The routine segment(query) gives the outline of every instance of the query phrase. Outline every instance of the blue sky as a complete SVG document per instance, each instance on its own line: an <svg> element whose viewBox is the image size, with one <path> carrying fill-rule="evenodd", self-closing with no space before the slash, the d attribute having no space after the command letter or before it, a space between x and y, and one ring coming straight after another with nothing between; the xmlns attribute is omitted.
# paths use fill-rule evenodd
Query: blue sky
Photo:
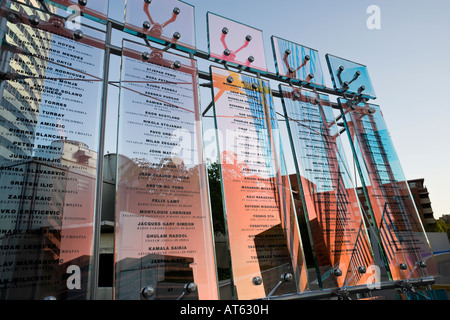
<svg viewBox="0 0 450 320"><path fill-rule="evenodd" d="M270 37L273 35L319 50L327 86L333 87L326 64L325 54L332 54L367 65L377 97L374 103L380 105L407 179L425 178L425 183L429 190L435 217L450 213L450 141L450 126L448 122L449 103L444 95L450 88L450 0L380 0L376 1L356 0L317 0L313 1L297 0L281 0L277 2L265 0L186 0L195 7L197 49L208 52L206 15L209 11L263 30L266 60L270 72L275 72ZM381 10L381 30L367 29L366 22L370 15L366 12L369 5L377 5ZM112 0L111 13L118 20L122 19L121 8L125 0ZM115 147L113 139L107 142L107 150L114 153ZM210 96L205 96L202 92L202 103L210 103ZM113 59L113 63L120 63L120 59ZM199 63L199 67L204 70L204 64ZM116 112L112 106L109 114ZM112 98L111 105L116 102Z"/></svg>

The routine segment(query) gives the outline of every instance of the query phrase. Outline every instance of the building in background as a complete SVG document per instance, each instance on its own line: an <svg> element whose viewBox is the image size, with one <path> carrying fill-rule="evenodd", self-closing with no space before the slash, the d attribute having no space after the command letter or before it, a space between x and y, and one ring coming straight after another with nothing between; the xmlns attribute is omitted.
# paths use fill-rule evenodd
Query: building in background
<svg viewBox="0 0 450 320"><path fill-rule="evenodd" d="M435 226L436 222L432 208L428 190L424 184L424 178L419 178L421 179L408 180L408 183L411 193L413 199L419 214L420 218L425 230ZM367 201L366 201L362 187L358 187L357 192L361 205L366 212L369 212Z"/></svg>
<svg viewBox="0 0 450 320"><path fill-rule="evenodd" d="M426 230L430 228L435 226L436 222L434 215L428 190L424 183L424 178L419 178L421 179L408 180L408 184L423 225ZM301 203L301 198L299 192L299 187L296 174L290 176L291 183L295 204L299 213L303 213L303 209ZM355 188L356 189L360 203L364 211L367 213L369 212L367 201L365 198L364 193L362 187ZM450 215L444 215L443 220L450 224Z"/></svg>
<svg viewBox="0 0 450 320"><path fill-rule="evenodd" d="M414 200L423 224L425 228L435 226L436 222L431 204L429 193L424 183L424 179L422 177L421 179L409 180L408 183Z"/></svg>

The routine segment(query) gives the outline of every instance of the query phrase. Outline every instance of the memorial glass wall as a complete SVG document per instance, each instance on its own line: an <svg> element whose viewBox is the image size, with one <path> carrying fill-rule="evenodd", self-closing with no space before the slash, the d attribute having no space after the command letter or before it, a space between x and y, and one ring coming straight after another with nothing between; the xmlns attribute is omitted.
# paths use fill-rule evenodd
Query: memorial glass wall
<svg viewBox="0 0 450 320"><path fill-rule="evenodd" d="M322 287L337 287L365 284L373 272L366 272L374 267L374 260L370 242L366 231L366 227L360 210L360 206L348 167L339 131L328 96L287 86L280 85L283 99L283 104L293 151L296 169L301 191L304 210L308 221L318 269L318 278L321 283Z"/></svg>
<svg viewBox="0 0 450 320"><path fill-rule="evenodd" d="M1 299L41 299L52 297L59 299L89 299L90 276L92 271L93 247L99 136L98 124L102 99L104 47L105 33L83 26L75 30L66 27L66 20L53 14L58 10L50 5L47 12L32 8L20 2L3 1L1 7L2 19L0 30L2 40L1 53L1 72L3 79L0 84L2 92L0 126L0 177L1 237L0 256L1 272L0 295Z"/></svg>
<svg viewBox="0 0 450 320"><path fill-rule="evenodd" d="M383 246L387 261L390 275L393 280L415 279L428 276L438 276L437 267L427 237L425 233L407 182L384 120L382 112L379 106L367 103L357 103L343 99L339 99L347 130L352 146L355 158L358 162L361 179L364 183L364 190L372 217L372 222L377 228L379 240Z"/></svg>
<svg viewBox="0 0 450 320"><path fill-rule="evenodd" d="M118 168L117 179L115 299L140 299L140 288L151 287L155 292L151 299L177 299L184 291L184 286L193 282L199 290L185 299L193 298L202 300L218 298L209 198L205 166L203 162L202 140L198 91L196 61L191 59L124 40L123 44L118 141Z"/></svg>
<svg viewBox="0 0 450 320"><path fill-rule="evenodd" d="M277 74L271 73L266 66L263 31L210 12L206 14L208 53L196 48L195 7L179 0L127 0L122 2L97 0L0 0L0 296L0 300L79 300L98 299L99 283L110 276L111 300L168 299L213 300L231 297L238 300L303 296L312 290L367 285L379 280L373 272L385 265L391 280L407 280L440 275L379 107L367 102L376 98L366 66L331 55L325 55L334 88L326 88L318 51L278 37L271 37ZM214 196L223 212L212 214L210 183L204 159L203 119L212 107L215 146L207 150L217 151L217 174L220 178ZM369 209L366 213L358 201L340 137L346 132ZM105 141L110 139L117 143L116 153L105 155ZM201 111L199 87L207 91L207 110ZM111 239L111 250L106 260L103 254L105 239ZM113 191L101 186L107 170ZM291 185L294 175L299 183L299 201ZM208 70L198 71L198 62L205 62ZM337 103L330 102L330 96L342 97ZM279 90L272 89L270 79L277 83ZM285 155L282 145L292 148ZM119 19L110 18L113 10ZM109 259L107 272L102 268ZM115 80L109 72L118 72ZM282 101L277 107L274 97Z"/></svg>
<svg viewBox="0 0 450 320"><path fill-rule="evenodd" d="M220 154L224 209L226 216L230 250L233 282L238 299L250 299L263 298L270 294L279 282L287 276L291 278L278 288L276 295L304 291L308 288L305 263L300 235L289 181L281 148L278 124L268 81L211 66L213 85L214 111Z"/></svg>

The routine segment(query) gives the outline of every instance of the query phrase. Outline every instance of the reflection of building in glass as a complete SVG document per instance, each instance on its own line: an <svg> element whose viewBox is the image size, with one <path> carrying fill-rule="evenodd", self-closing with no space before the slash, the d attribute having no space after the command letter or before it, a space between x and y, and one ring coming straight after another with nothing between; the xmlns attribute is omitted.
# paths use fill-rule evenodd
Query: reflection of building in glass
<svg viewBox="0 0 450 320"><path fill-rule="evenodd" d="M155 290L155 294L151 299L159 300L176 299L183 293L186 280L193 282L193 271L190 266L195 260L191 258L166 255L151 254L139 259L127 258L117 262L120 270L116 276L116 280L120 288L117 292L116 299L121 300L136 300L139 296L139 290L145 287L151 287ZM197 292L184 298L187 300L198 300Z"/></svg>
<svg viewBox="0 0 450 320"><path fill-rule="evenodd" d="M97 152L90 150L88 145L77 141L65 140L57 140L52 142L49 146L41 146L41 148L36 149L35 155L35 159L44 159L48 161L57 161L58 164L64 167L77 169L85 172L93 176L96 176Z"/></svg>
<svg viewBox="0 0 450 320"><path fill-rule="evenodd" d="M31 26L30 16L34 13L43 25L50 21L50 16L11 1L10 12L6 11L0 25L0 36L2 43L0 54L0 175L0 285L0 299L42 299L49 296L54 296L59 299L86 299L92 254L94 216L92 210L95 204L97 153L84 143L66 139L71 130L66 123L84 123L79 119L72 118L65 110L74 101L62 96L61 89L68 82L67 95L81 96L78 84L67 79L49 80L59 74L75 77L79 75L62 66L48 61L54 61L57 50L52 45L57 41L60 46L68 45L62 36L55 41L53 34ZM20 3L36 5L35 1L24 1ZM59 62L64 63L65 58L61 56ZM51 13L57 8L50 6ZM71 111L81 114L81 110ZM71 108L76 109L75 103Z"/></svg>
<svg viewBox="0 0 450 320"><path fill-rule="evenodd" d="M96 162L86 161L85 155L90 155L89 159L96 159L96 153L83 144L66 141L62 142L56 141L53 146L59 146L64 152L59 159L54 155L55 165L34 159L2 167L0 174L0 201L2 208L0 238L0 271L1 275L0 286L0 299L42 299L50 295L65 299L85 298L91 253L93 218L85 207L90 205L94 200ZM74 284L75 288L85 288L82 290L67 290L70 284L65 282L70 274L71 267L80 274L80 286ZM41 150L42 157L47 155Z"/></svg>
<svg viewBox="0 0 450 320"><path fill-rule="evenodd" d="M296 173L289 176L296 210L299 221L299 223L306 222L306 218L303 205L301 198L299 182ZM331 267L331 263L330 258L327 247L322 237L317 237L314 241L316 259L318 260L319 265L324 266L322 265ZM322 233L322 231L317 218L309 221L310 228L312 233L317 235ZM309 251L305 251L305 255L307 259L311 264L314 258L310 255L313 253ZM309 242L304 244L304 248L310 248L309 238L304 236L301 240ZM307 230L305 226L303 229L303 234L306 234Z"/></svg>
<svg viewBox="0 0 450 320"><path fill-rule="evenodd" d="M432 208L428 190L424 184L424 178L420 179L416 179L407 181L416 207L418 211L421 221L425 228L428 226L434 226L436 222L434 216ZM369 212L367 201L366 201L362 187L358 187L357 191L360 202L366 212Z"/></svg>
<svg viewBox="0 0 450 320"><path fill-rule="evenodd" d="M197 166L189 168L182 163L175 163L171 158L164 158L158 163L151 162L146 159L131 159L124 156L118 156L116 227L116 238L115 299L139 299L139 290L147 286L153 287L158 292L152 299L170 298L177 299L186 283L194 282L199 286L198 295L202 294L201 287L208 283L208 274L204 269L209 267L202 262L209 256L204 248L202 203L199 199L200 192L199 183L199 170Z"/></svg>
<svg viewBox="0 0 450 320"><path fill-rule="evenodd" d="M43 91L31 89L38 88L42 83L41 78L45 76L47 65L46 59L50 56L49 50L41 49L39 38L45 38L45 33L37 28L25 28L23 24L11 22L3 18L0 25L0 37L3 41L0 56L0 76L4 79L13 79L9 81L0 81L0 90L1 94L0 101L0 163L7 161L19 161L29 158L32 154L35 136L27 133L35 132L39 115L39 109ZM31 55L20 55L14 54L11 44L42 58L38 59ZM25 16L30 14L24 11L25 7L12 5L12 13ZM31 1L21 1L27 5Z"/></svg>
<svg viewBox="0 0 450 320"><path fill-rule="evenodd" d="M304 189L306 205L308 212L308 218L305 214L297 175L293 173L290 178L299 221L305 221L309 218L309 226L314 247L316 260L320 270L321 278L325 287L337 285L341 286L362 283L367 279L365 274L359 272L360 268L368 268L373 262L372 252L367 236L365 227L359 214L359 210L354 206L358 204L355 192L351 189L346 189L339 174L335 176L336 181L332 190L320 192L316 184L303 177L302 184ZM342 272L342 276L336 276L329 270L336 270L337 268Z"/></svg>
<svg viewBox="0 0 450 320"><path fill-rule="evenodd" d="M254 239L256 254L261 272L261 277L263 280L264 289L267 296L274 288L279 281L282 275L286 273L295 274L293 270L291 255L283 228L281 224L279 224L258 234L255 234ZM279 287L276 292L277 295L288 294L297 291L295 281L291 282L288 282Z"/></svg>

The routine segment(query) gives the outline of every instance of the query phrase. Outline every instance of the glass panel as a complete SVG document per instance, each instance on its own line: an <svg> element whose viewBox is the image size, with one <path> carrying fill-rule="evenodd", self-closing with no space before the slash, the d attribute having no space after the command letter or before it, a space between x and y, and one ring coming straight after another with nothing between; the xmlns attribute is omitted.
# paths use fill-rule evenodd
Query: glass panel
<svg viewBox="0 0 450 320"><path fill-rule="evenodd" d="M272 36L272 42L275 59L275 63L278 75L286 79L300 80L303 83L308 83L314 87L325 88L325 82L323 74L318 51L277 37Z"/></svg>
<svg viewBox="0 0 450 320"><path fill-rule="evenodd" d="M214 110L219 140L224 207L226 215L232 266L232 274L237 298L242 300L266 297L278 284L282 275L291 274L294 281L284 283L275 291L276 295L305 291L308 285L301 241L289 180L282 155L278 125L270 89L269 82L245 75L211 67L214 89Z"/></svg>
<svg viewBox="0 0 450 320"><path fill-rule="evenodd" d="M344 91L355 94L361 94L364 98L375 99L376 97L366 66L328 54L326 57L333 84L335 89L342 92Z"/></svg>
<svg viewBox="0 0 450 320"><path fill-rule="evenodd" d="M125 31L137 35L143 34L152 40L163 44L170 43L175 45L178 49L192 52L196 52L195 27L195 18L194 7L181 1L175 0L151 0L149 4L143 0L127 0L126 4L125 25Z"/></svg>
<svg viewBox="0 0 450 320"><path fill-rule="evenodd" d="M393 280L399 280L438 275L436 265L425 233L394 147L385 123L380 107L375 105L362 103L357 104L340 98L341 109L345 115L345 122L349 137L352 142L353 151L360 167L361 180L365 182L364 192L367 199L373 220L378 230L378 235L383 245L386 258L389 264L389 269Z"/></svg>
<svg viewBox="0 0 450 320"><path fill-rule="evenodd" d="M252 70L267 72L262 31L220 16L212 13L208 12L207 16L209 48L210 57L219 61L225 61L231 64L247 67Z"/></svg>
<svg viewBox="0 0 450 320"><path fill-rule="evenodd" d="M63 9L72 16L72 19L74 19L81 14L81 15L98 22L103 22L107 20L108 16L108 10L109 0L78 0L80 1L72 0L43 0L46 2L57 6Z"/></svg>
<svg viewBox="0 0 450 320"><path fill-rule="evenodd" d="M290 138L292 143L298 181L302 181L299 188L302 193L303 210L306 214L310 229L318 267L319 277L322 287L349 286L366 284L373 272L367 270L375 271L373 254L363 218L360 209L358 199L348 168L339 132L328 96L286 86L280 84L280 89Z"/></svg>
<svg viewBox="0 0 450 320"><path fill-rule="evenodd" d="M148 299L176 299L183 295L185 284L196 283L198 290L184 298L189 299L218 299L218 294L206 170L202 157L203 152L198 93L196 61L156 49L150 52L148 47L124 40L121 79L118 144L118 166L116 220L116 257L115 298L122 300L140 300L140 288L153 287L154 293Z"/></svg>
<svg viewBox="0 0 450 320"><path fill-rule="evenodd" d="M96 175L98 156L98 126L100 114L104 52L104 34L84 27L82 40L75 40L74 31L59 27L65 25L62 19L15 2L9 2L9 9L4 1L2 8L2 21L1 74L3 79L0 83L1 98L0 111L0 202L1 214L0 255L1 274L0 299L43 299L51 296L57 299L90 299L89 291L95 215Z"/></svg>

